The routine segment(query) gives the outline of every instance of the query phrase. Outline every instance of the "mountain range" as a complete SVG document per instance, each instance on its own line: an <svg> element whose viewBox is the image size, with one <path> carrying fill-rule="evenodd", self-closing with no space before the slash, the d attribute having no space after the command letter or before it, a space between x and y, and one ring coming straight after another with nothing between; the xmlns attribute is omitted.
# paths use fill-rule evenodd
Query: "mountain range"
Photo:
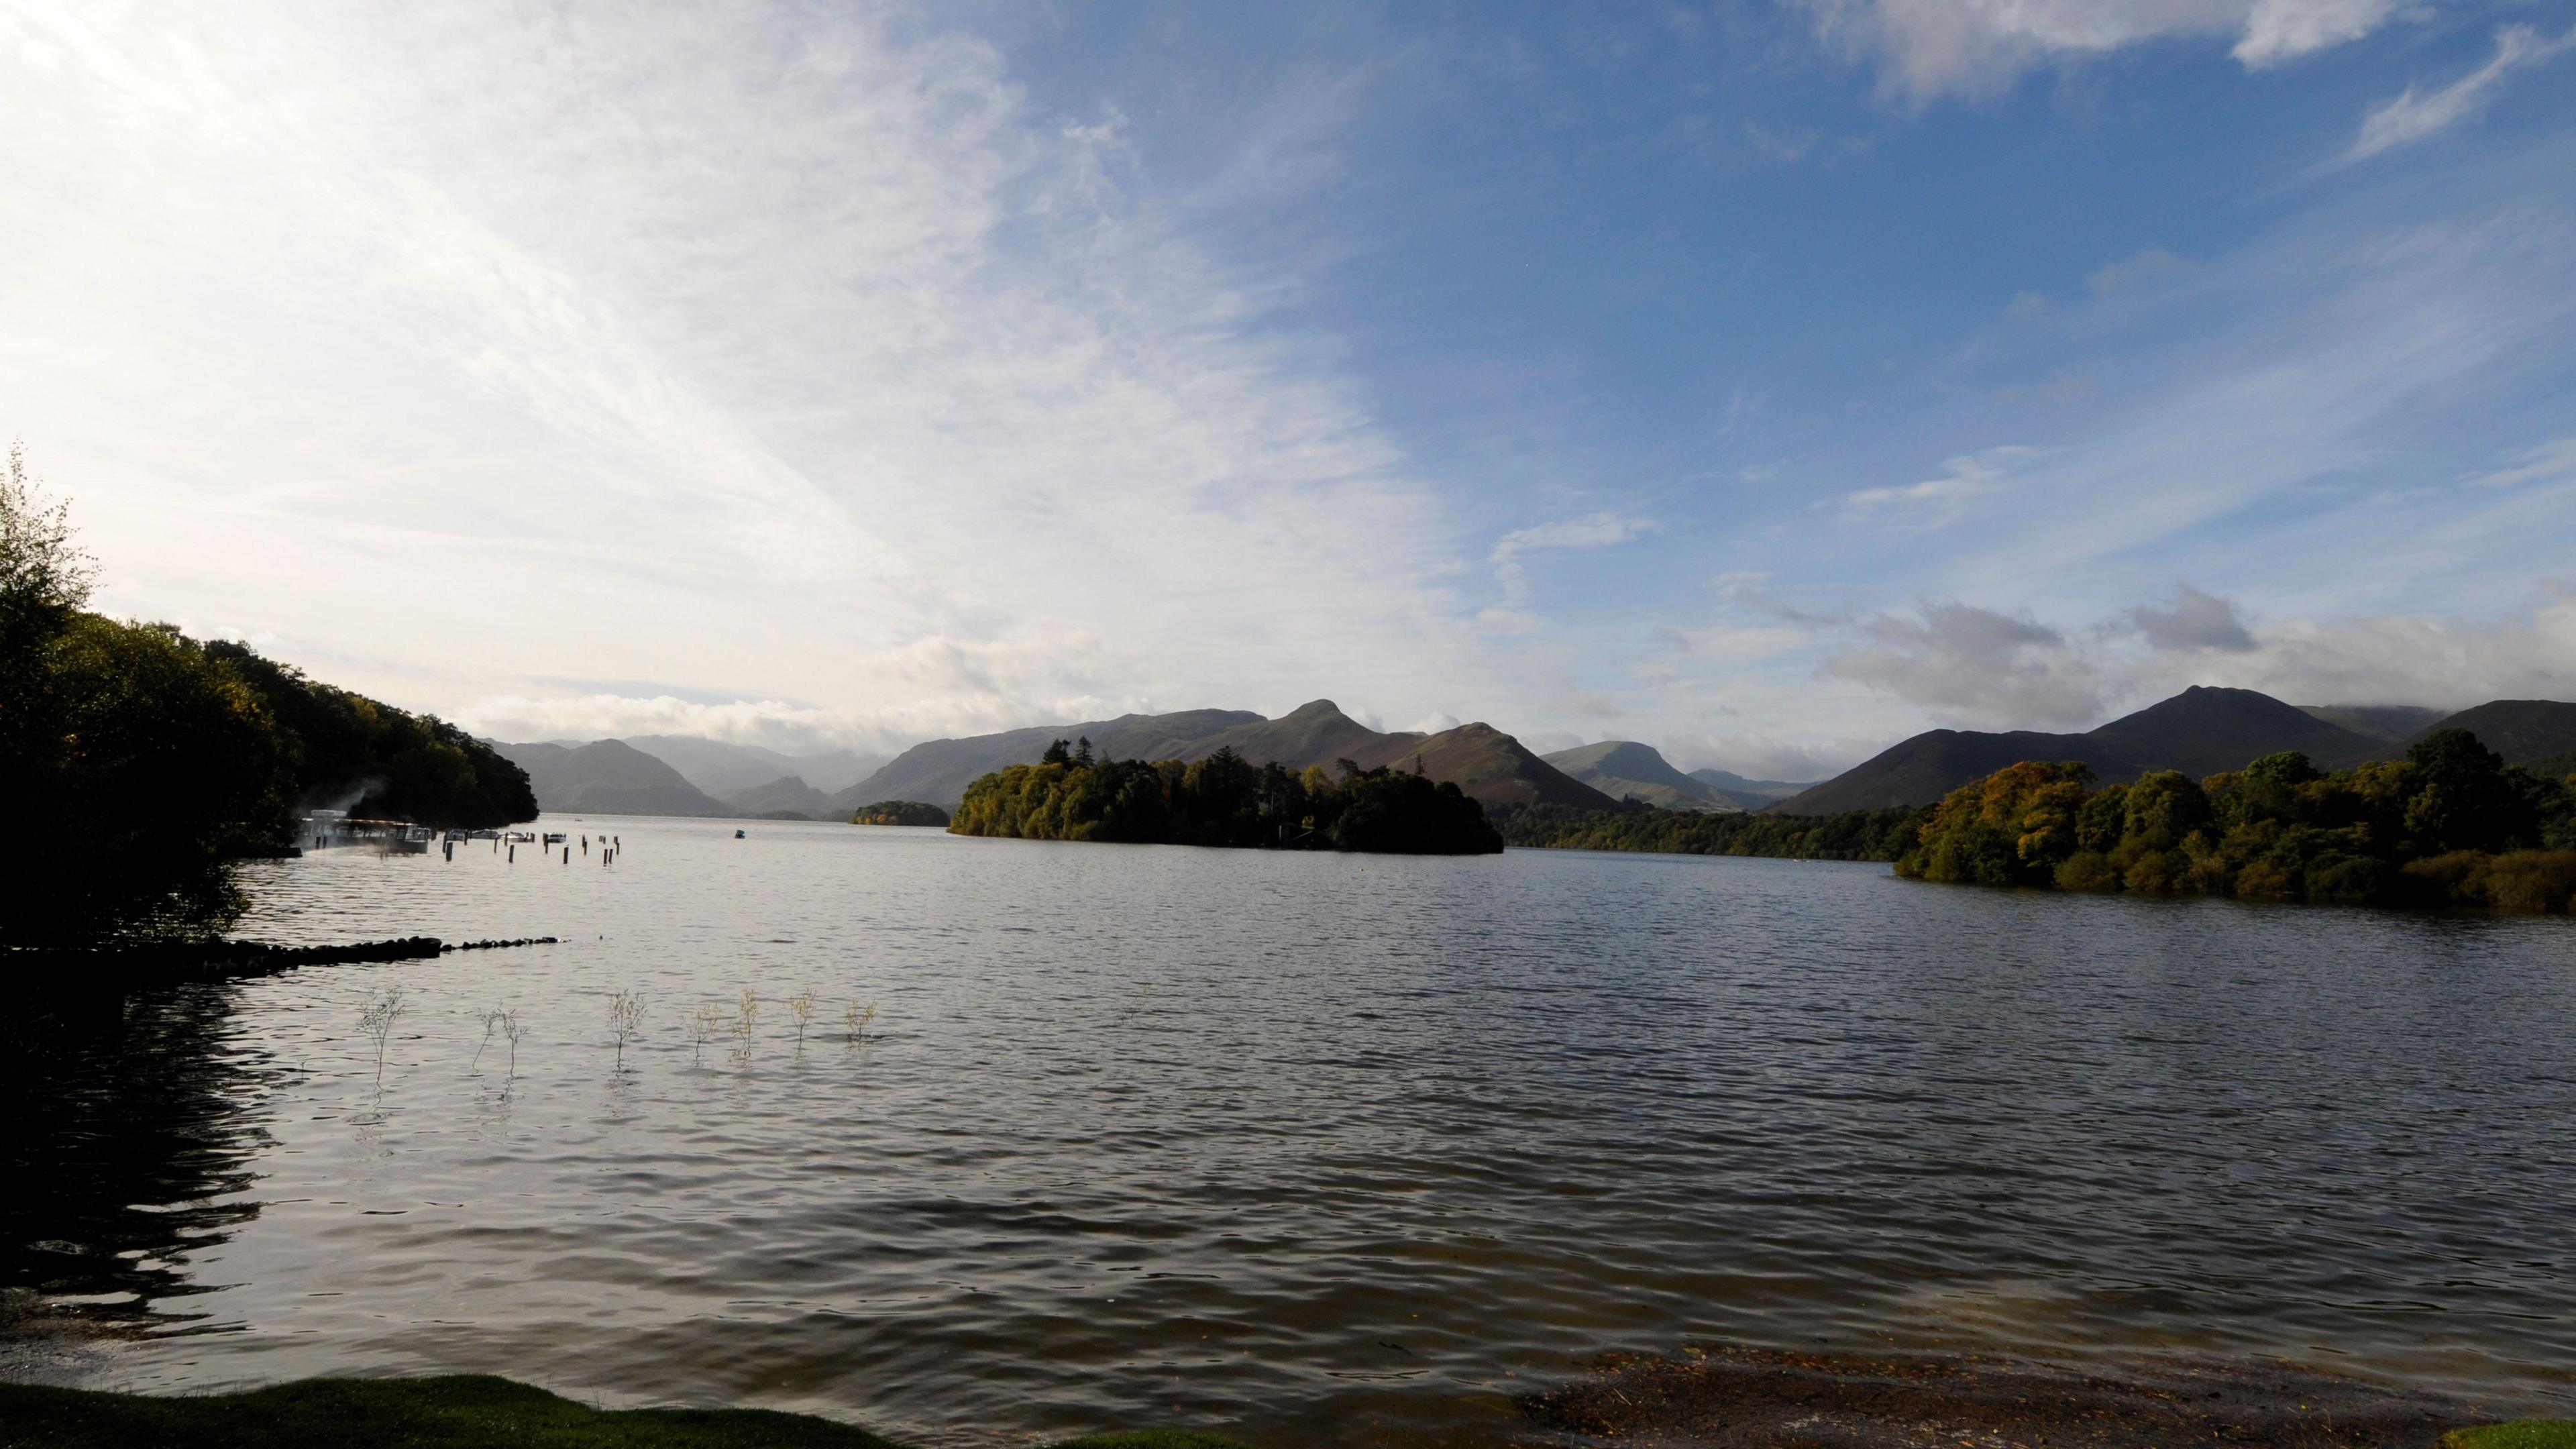
<svg viewBox="0 0 2576 1449"><path fill-rule="evenodd" d="M700 816L731 814L727 806L696 788L671 765L623 741L611 739L581 744L492 742L495 749L526 771L541 811L549 813L589 813Z"/></svg>
<svg viewBox="0 0 2576 1449"><path fill-rule="evenodd" d="M1055 739L1088 739L1098 755L1118 758L1200 760L1227 748L1253 763L1332 769L1344 758L1363 768L1416 768L1433 779L1450 781L1489 806L1546 802L1591 809L1615 808L1615 800L1557 770L1510 736L1480 721L1436 734L1376 731L1348 717L1330 700L1316 700L1273 720L1248 711L1203 710L1025 729L973 737L930 741L909 749L858 784L831 797L828 812L842 814L862 803L905 798L955 809L972 780L1010 764L1035 762Z"/></svg>
<svg viewBox="0 0 2576 1449"><path fill-rule="evenodd" d="M1679 771L1652 747L1639 742L1610 740L1555 752L1541 758L1568 776L1616 800L1630 800L1667 809L1737 813L1749 807L1715 785Z"/></svg>
<svg viewBox="0 0 2576 1449"><path fill-rule="evenodd" d="M1752 779L1724 770L1705 768L1689 772L1691 778L1716 788L1720 794L1749 810L1754 810L1797 794L1813 786L1815 781L1798 782Z"/></svg>
<svg viewBox="0 0 2576 1449"><path fill-rule="evenodd" d="M886 756L839 750L793 755L762 747L688 736L646 735L626 737L625 743L670 765L693 787L717 799L731 799L748 790L790 777L828 795L864 778L884 763Z"/></svg>
<svg viewBox="0 0 2576 1449"><path fill-rule="evenodd" d="M2260 756L2295 749L2328 770L2403 755L2406 745L2438 728L2466 727L2512 764L2535 764L2576 747L2576 706L2546 701L2496 701L2447 716L2411 707L2298 707L2251 690L2195 686L2178 695L2082 734L1932 730L1907 739L1853 769L1768 807L1778 814L1815 815L1933 803L1957 787L2021 760L2081 761L2106 782L2133 780L2149 770L2175 769L2196 777L2241 767Z"/></svg>
<svg viewBox="0 0 2576 1449"><path fill-rule="evenodd" d="M2576 703L2499 700L2452 714L2405 706L2293 706L2252 690L2197 687L2081 734L1936 730L1918 734L1824 783L1754 780L1720 770L1679 771L1650 745L1612 739L1540 756L1481 721L1438 733L1374 731L1320 699L1274 719L1249 711L1205 709L1037 727L921 743L851 779L870 759L850 752L800 756L688 737L642 736L629 740L494 745L527 771L541 807L552 812L846 818L861 805L912 799L954 810L973 779L1007 765L1036 761L1054 739L1089 739L1096 754L1119 758L1200 760L1226 748L1254 763L1332 769L1343 759L1365 768L1419 769L1496 808L1544 803L1613 810L1628 799L1668 809L1819 814L1933 803L1958 786L2021 760L2081 760L2105 781L2129 780L2156 768L2204 776L2280 750L2298 750L2326 769L2401 755L2408 744L2439 727L2466 727L2508 760L2555 775L2576 771Z"/></svg>

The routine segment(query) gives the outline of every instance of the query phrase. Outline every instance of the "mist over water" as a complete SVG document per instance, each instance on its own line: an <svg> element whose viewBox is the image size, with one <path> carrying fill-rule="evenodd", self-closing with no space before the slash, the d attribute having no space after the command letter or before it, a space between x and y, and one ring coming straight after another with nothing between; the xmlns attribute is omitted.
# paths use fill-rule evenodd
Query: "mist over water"
<svg viewBox="0 0 2576 1449"><path fill-rule="evenodd" d="M1125 1423L1207 1423L1262 1443L1485 1441L1518 1431L1511 1398L1606 1348L1669 1350L1694 1337L1791 1346L1981 1349L2093 1363L2155 1353L2279 1357L2524 1408L2575 1408L2576 944L2566 923L1993 892L1896 881L1881 866L1543 853L1416 859L1040 844L833 825L549 818L544 828L623 835L617 864L460 848L454 861L337 851L253 867L247 935L283 941L562 936L562 946L327 970L135 997L14 1143L22 1179L133 1183L139 1217L38 1195L5 1218L12 1275L128 1302L159 1328L102 1360L106 1385L171 1391L320 1374L493 1370L608 1404L747 1403L824 1412L934 1444L1016 1440ZM409 988L378 1101L359 1011L392 981ZM115 1174L119 1155L165 1157L172 1132L208 1142L206 1171ZM608 1006L625 989L647 994L645 1031L614 1072ZM511 1076L483 1016L504 1007L526 1024ZM711 1004L727 1026L697 1047L686 1023ZM846 1041L845 1008L871 1006L867 1041ZM817 994L801 1050L788 997ZM120 1089L148 1054L155 1090Z"/></svg>

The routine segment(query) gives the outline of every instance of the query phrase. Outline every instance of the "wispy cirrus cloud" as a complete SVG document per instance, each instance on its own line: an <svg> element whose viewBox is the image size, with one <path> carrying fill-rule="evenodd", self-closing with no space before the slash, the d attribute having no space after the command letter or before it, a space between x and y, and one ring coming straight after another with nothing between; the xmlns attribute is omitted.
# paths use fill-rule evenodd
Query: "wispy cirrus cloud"
<svg viewBox="0 0 2576 1449"><path fill-rule="evenodd" d="M2148 247L2126 258L2103 266L2089 275L2087 284L2096 295L2106 296L2129 290L2144 283L2188 270L2189 263L2162 248Z"/></svg>
<svg viewBox="0 0 2576 1449"><path fill-rule="evenodd" d="M1517 601L1526 597L1527 581L1524 560L1531 554L1548 551L1601 549L1627 543L1657 530L1659 525L1652 520L1603 511L1576 518L1530 526L1507 533L1493 547L1489 561L1508 598Z"/></svg>
<svg viewBox="0 0 2576 1449"><path fill-rule="evenodd" d="M2576 436L2522 452L2510 465L2481 475L2473 480L2478 485L2491 488L2513 488L2535 482L2560 479L2576 478Z"/></svg>
<svg viewBox="0 0 2576 1449"><path fill-rule="evenodd" d="M144 616L253 619L291 659L401 654L399 670L350 669L338 681L475 719L567 675L679 680L743 700L811 699L862 741L880 726L933 734L1052 716L1087 699L1289 704L1328 691L1406 716L1462 696L1479 645L1446 585L1475 554L1332 359L1263 324L1260 303L1127 187L1132 158L1116 117L1034 117L992 45L895 9L655 6L487 13L471 6L250 4L222 14L33 7L0 15L2 230L24 240L0 275L0 396L110 563L108 606ZM436 582L429 629L407 579Z"/></svg>
<svg viewBox="0 0 2576 1449"><path fill-rule="evenodd" d="M2131 46L2173 39L2231 40L2231 55L2250 70L2264 68L2364 37L2400 11L2398 0L1803 0L1822 35L1849 53L1876 61L1883 91L1918 105L1947 96L1973 99L1996 94L2033 68L2102 56Z"/></svg>
<svg viewBox="0 0 2576 1449"><path fill-rule="evenodd" d="M2350 147L2333 164L2340 166L2354 164L2393 149L2419 142L2454 126L2480 109L2515 71L2548 61L2576 47L2576 29L2554 39L2545 38L2530 25L2508 25L2497 31L2495 52L2485 65L2444 86L2424 92L2411 85L2398 96L2370 110Z"/></svg>
<svg viewBox="0 0 2576 1449"><path fill-rule="evenodd" d="M2033 455L2033 449L2006 445L1947 460L1940 475L1910 484L1881 486L1851 492L1841 501L1840 518L1847 524L1891 523L1913 531L1940 528L1958 519L1970 501L2002 491L2012 465Z"/></svg>

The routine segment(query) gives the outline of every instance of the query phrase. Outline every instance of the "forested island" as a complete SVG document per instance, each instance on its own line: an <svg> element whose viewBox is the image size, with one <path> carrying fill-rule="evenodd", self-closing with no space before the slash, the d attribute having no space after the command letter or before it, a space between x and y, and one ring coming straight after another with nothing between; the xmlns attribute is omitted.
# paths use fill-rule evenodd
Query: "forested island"
<svg viewBox="0 0 2576 1449"><path fill-rule="evenodd" d="M1038 839L1420 854L1498 853L1505 846L1480 805L1451 783L1388 768L1364 769L1346 760L1334 776L1315 766L1295 773L1275 763L1257 767L1227 748L1195 762L1096 759L1087 740L1052 743L1038 764L1009 766L974 780L949 827L953 834Z"/></svg>
<svg viewBox="0 0 2576 1449"><path fill-rule="evenodd" d="M2454 906L2555 913L2576 910L2576 785L2508 765L2467 730L2445 728L2411 745L2405 758L2324 773L2298 752L2282 752L2198 781L2176 771L2152 771L2133 783L2094 787L2090 769L2076 763L2018 763L1949 794L1921 825L1919 842L1895 862L1899 874L1936 881L2323 902Z"/></svg>
<svg viewBox="0 0 2576 1449"><path fill-rule="evenodd" d="M952 822L949 812L934 804L907 800L888 800L860 806L852 814L851 823L861 825L909 827L946 827Z"/></svg>
<svg viewBox="0 0 2576 1449"><path fill-rule="evenodd" d="M169 625L120 622L87 610L94 570L74 541L65 506L42 504L14 448L0 477L0 779L9 782L10 820L0 835L0 872L15 901L0 919L0 945L214 934L242 908L227 866L236 859L281 853L294 846L299 810L318 805L442 826L482 829L534 818L537 807L524 772L459 728L320 683L233 642L196 642Z"/></svg>

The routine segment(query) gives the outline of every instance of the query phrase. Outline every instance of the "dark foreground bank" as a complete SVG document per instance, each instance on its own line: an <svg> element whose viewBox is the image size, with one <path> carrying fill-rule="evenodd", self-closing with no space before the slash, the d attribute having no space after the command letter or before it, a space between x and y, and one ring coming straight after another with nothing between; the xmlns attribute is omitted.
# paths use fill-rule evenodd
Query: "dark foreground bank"
<svg viewBox="0 0 2576 1449"><path fill-rule="evenodd" d="M155 1444L217 1449L302 1449L365 1444L402 1445L412 1449L474 1449L525 1446L536 1449L902 1449L895 1441L827 1419L765 1410L651 1409L606 1412L493 1375L397 1379L315 1379L239 1394L161 1397L0 1383L0 1445L12 1449L64 1449ZM1087 1437L1058 1446L1062 1449L1243 1449L1235 1441L1203 1433L1158 1430Z"/></svg>
<svg viewBox="0 0 2576 1449"><path fill-rule="evenodd" d="M1523 1411L1548 1442L1614 1441L1679 1449L1897 1449L1926 1444L2166 1449L2576 1449L2576 1422L2530 1421L2475 1425L2472 1410L2439 1396L2391 1390L2304 1369L2172 1362L2113 1378L1981 1357L1863 1356L1730 1348L1692 1351L1678 1358L1611 1355L1580 1380L1523 1401ZM393 1379L312 1379L234 1395L149 1396L0 1383L0 1445L10 1449L179 1444L215 1449L398 1444L420 1449L753 1449L903 1449L896 1441L812 1415L745 1409L601 1410L493 1375ZM1235 1440L1194 1430L1113 1431L1059 1443L1054 1449L1245 1449Z"/></svg>
<svg viewBox="0 0 2576 1449"><path fill-rule="evenodd" d="M2291 1366L2152 1361L2110 1377L1982 1356L1854 1355L1722 1347L1693 1350L1677 1357L1611 1355L1597 1362L1588 1376L1523 1402L1532 1421L1560 1433L1679 1449L1888 1449L1913 1445L2064 1446L2106 1449L2576 1449L2576 1422L2527 1421L2480 1425L2474 1407L2437 1395L2396 1390Z"/></svg>

